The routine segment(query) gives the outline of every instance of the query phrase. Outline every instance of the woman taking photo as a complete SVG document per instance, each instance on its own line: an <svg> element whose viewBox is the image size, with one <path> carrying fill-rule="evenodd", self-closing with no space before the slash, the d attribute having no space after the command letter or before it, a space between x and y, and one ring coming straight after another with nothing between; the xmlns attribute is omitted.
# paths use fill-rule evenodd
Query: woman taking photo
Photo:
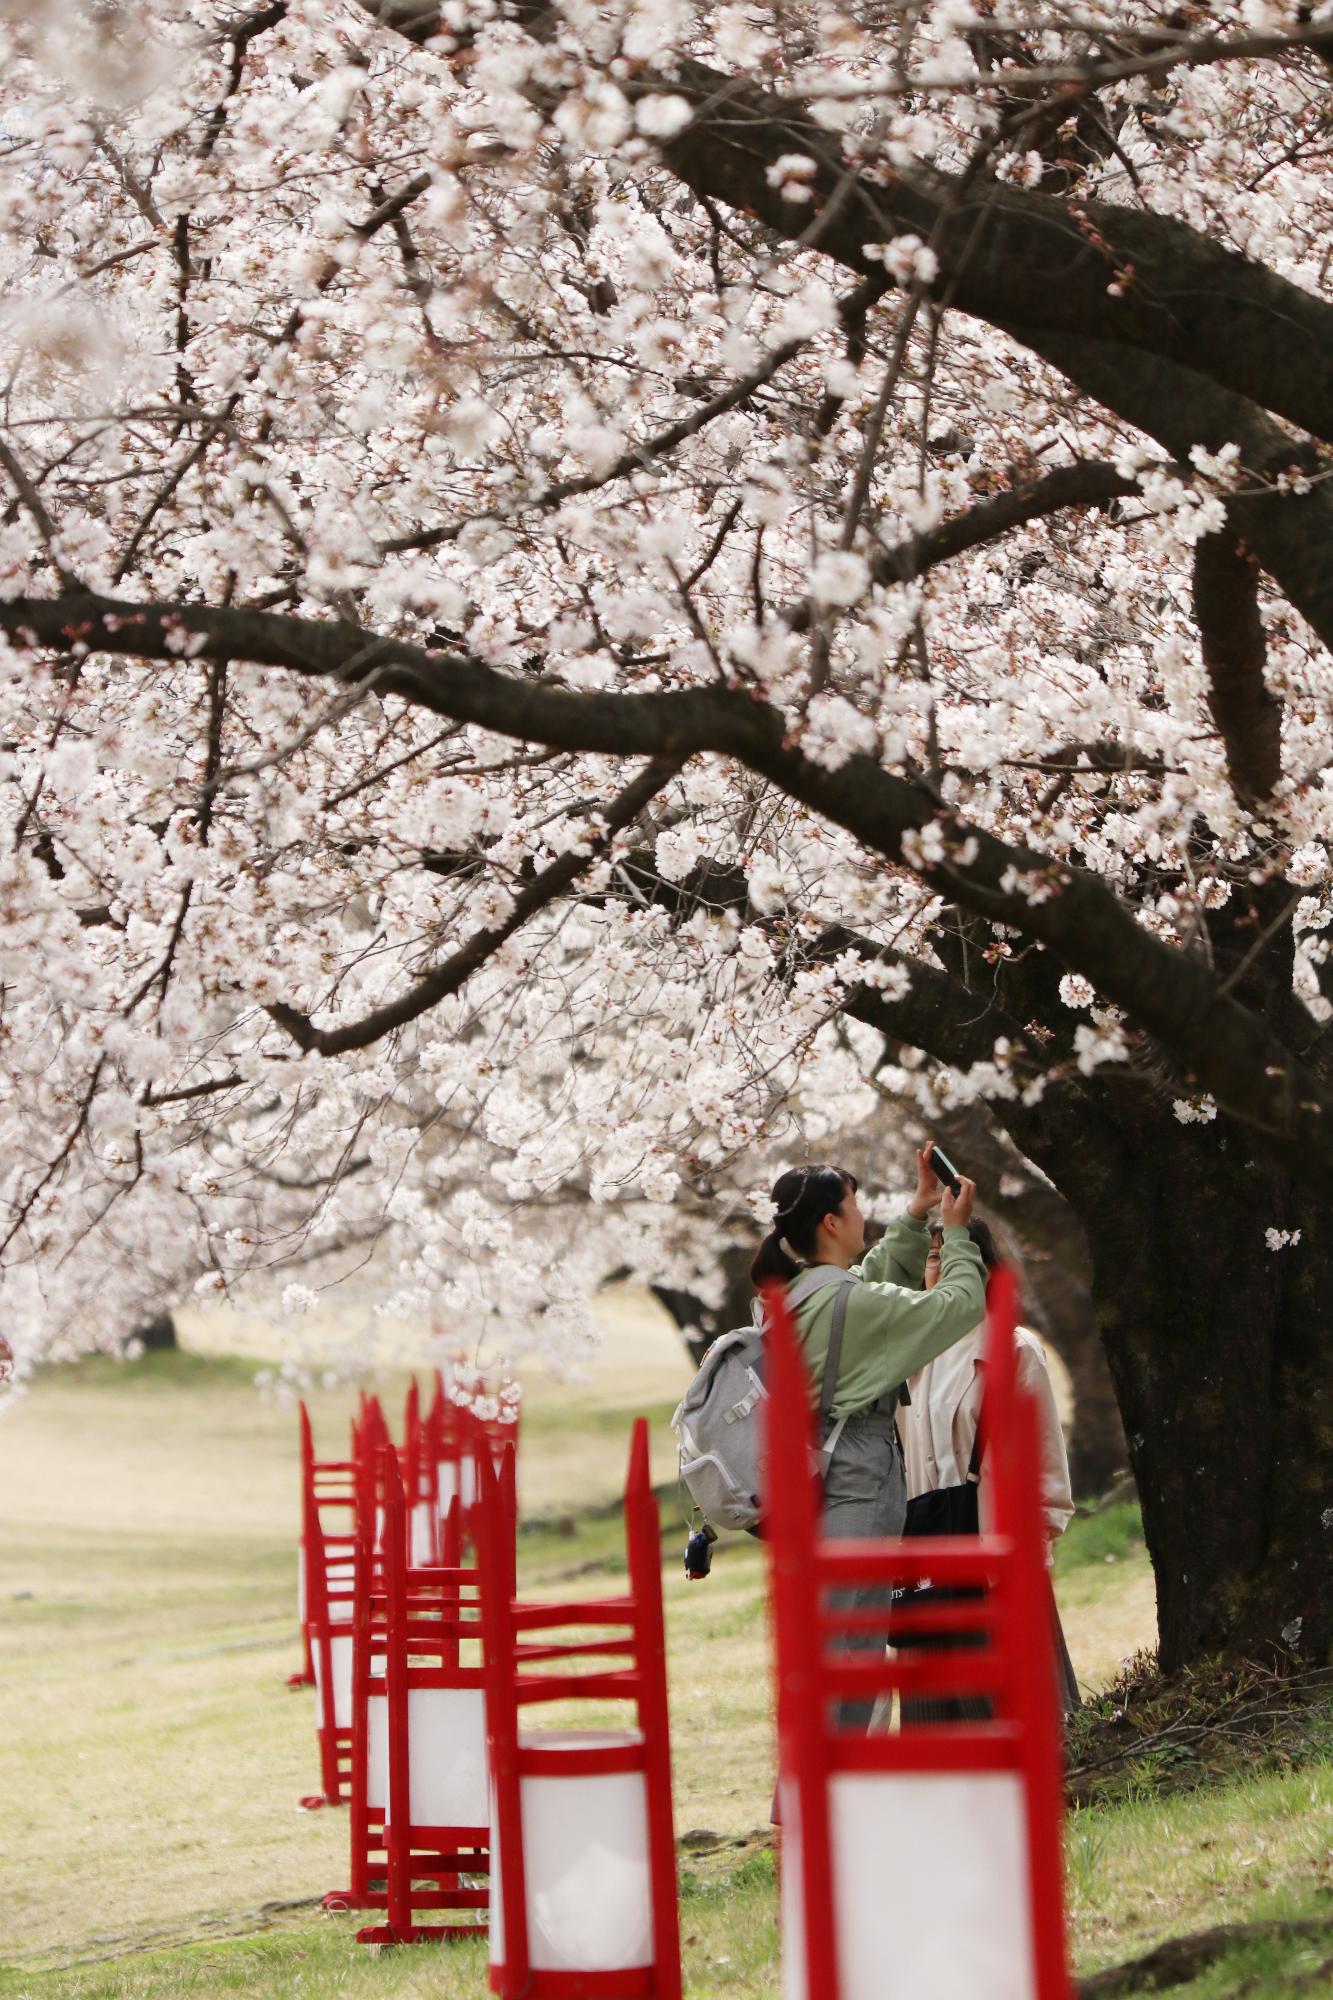
<svg viewBox="0 0 1333 2000"><path fill-rule="evenodd" d="M964 1178L958 1196L945 1192L929 1167L930 1141L917 1153L917 1186L905 1215L895 1220L868 1254L855 1177L839 1168L822 1164L783 1173L772 1190L773 1224L751 1267L756 1286L776 1281L793 1287L793 1316L811 1381L812 1405L819 1408L838 1295L850 1275L837 1371L825 1420L825 1437L838 1436L825 1472L822 1524L828 1538L897 1537L903 1529L906 1501L902 1455L892 1414L905 1379L975 1329L983 1316L985 1276L982 1258L968 1233L976 1186ZM940 1279L928 1293L923 1287L931 1240L926 1218L941 1203ZM873 1703L847 1702L839 1709L843 1726L868 1725ZM887 1608L886 1592L866 1589L851 1599L859 1608ZM885 1643L886 1634L863 1634L853 1643L868 1650Z"/></svg>

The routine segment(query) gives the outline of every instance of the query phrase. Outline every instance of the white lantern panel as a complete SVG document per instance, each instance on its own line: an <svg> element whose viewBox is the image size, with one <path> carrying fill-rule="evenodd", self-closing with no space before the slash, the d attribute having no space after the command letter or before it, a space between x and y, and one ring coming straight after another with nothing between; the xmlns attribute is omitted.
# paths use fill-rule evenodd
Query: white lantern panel
<svg viewBox="0 0 1333 2000"><path fill-rule="evenodd" d="M440 1518L445 1518L455 1497L460 1497L464 1508L470 1507L475 1499L475 1464L469 1456L460 1463L449 1460L441 1461L438 1466L438 1503Z"/></svg>
<svg viewBox="0 0 1333 2000"><path fill-rule="evenodd" d="M1015 1773L861 1773L834 1775L829 1786L830 1830L841 1993L859 2000L956 2000L963 1994L984 1994L987 2000L1036 2000L1022 1779ZM804 2000L804 1981L787 1988L788 2000ZM782 1875L794 1874L796 1857L789 1847Z"/></svg>
<svg viewBox="0 0 1333 2000"><path fill-rule="evenodd" d="M368 1809L385 1812L388 1800L388 1733L387 1698L382 1695L370 1695L367 1699L367 1743L366 1800Z"/></svg>
<svg viewBox="0 0 1333 2000"><path fill-rule="evenodd" d="M353 1641L350 1635L332 1637L330 1644L332 1678L333 1726L338 1729L349 1729L352 1725L352 1667ZM312 1648L314 1662L317 1696L322 1716L324 1712L323 1667L323 1644L315 1643Z"/></svg>
<svg viewBox="0 0 1333 2000"><path fill-rule="evenodd" d="M413 1506L411 1518L411 1547L410 1562L413 1567L427 1566L436 1562L435 1523L429 1501Z"/></svg>
<svg viewBox="0 0 1333 2000"><path fill-rule="evenodd" d="M504 1896L500 1844L500 1822L493 1776L488 1781L489 1839L489 1874L490 1894L488 1914L488 1939L490 1965L503 1966L505 1962Z"/></svg>
<svg viewBox="0 0 1333 2000"><path fill-rule="evenodd" d="M646 1781L642 1771L624 1773L523 1775L520 1790L526 1886L529 1962L535 1971L609 1971L646 1966L654 1962L653 1916L648 1844ZM593 1748L641 1745L640 1732L550 1731L521 1736L520 1748ZM503 1964L504 1926L498 1911L492 1914L491 1962ZM497 1858L498 1826L492 1819L492 1882L502 1881Z"/></svg>
<svg viewBox="0 0 1333 2000"><path fill-rule="evenodd" d="M486 1728L484 1694L481 1688L416 1688L408 1690L408 1728L411 1823L418 1826L486 1827L489 1817ZM393 1817L389 1806L385 1818Z"/></svg>

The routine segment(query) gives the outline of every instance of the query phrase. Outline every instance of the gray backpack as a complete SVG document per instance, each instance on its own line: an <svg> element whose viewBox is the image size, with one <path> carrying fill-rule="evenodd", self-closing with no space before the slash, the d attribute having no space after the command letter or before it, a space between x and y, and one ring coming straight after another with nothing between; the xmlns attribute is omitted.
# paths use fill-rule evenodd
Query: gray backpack
<svg viewBox="0 0 1333 2000"><path fill-rule="evenodd" d="M681 1480L703 1518L714 1526L754 1531L761 1520L759 1404L767 1395L763 1380L763 1326L756 1306L756 1324L720 1336L711 1344L671 1422L678 1439ZM806 1270L786 1290L793 1311L816 1293L834 1285L838 1287L820 1397L821 1436L835 1396L848 1299L856 1280L840 1267L824 1265ZM844 1422L839 1420L816 1456L816 1470L822 1475L833 1456Z"/></svg>

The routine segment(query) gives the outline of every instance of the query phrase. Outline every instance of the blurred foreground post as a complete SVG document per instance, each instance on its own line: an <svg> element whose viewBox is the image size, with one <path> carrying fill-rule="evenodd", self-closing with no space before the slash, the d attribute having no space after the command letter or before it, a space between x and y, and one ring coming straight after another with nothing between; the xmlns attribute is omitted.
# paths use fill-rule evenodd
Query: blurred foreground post
<svg viewBox="0 0 1333 2000"><path fill-rule="evenodd" d="M986 1341L988 1450L994 1475L994 1531L967 1539L824 1541L819 1536L808 1377L781 1289L769 1292L766 1517L776 1649L780 1805L783 1831L782 1918L786 2000L956 2000L968 1993L990 2000L1069 2000L1062 1897L1060 1749L1038 1497L1037 1413L1015 1374L1016 1287L1004 1268L992 1280ZM886 1612L838 1607L832 1595L928 1580L938 1586L983 1591L979 1599L892 1611L893 1627L915 1635L981 1634L976 1650L838 1651L851 1635L884 1628ZM872 1736L838 1726L838 1704L892 1694L986 1695L991 1718Z"/></svg>

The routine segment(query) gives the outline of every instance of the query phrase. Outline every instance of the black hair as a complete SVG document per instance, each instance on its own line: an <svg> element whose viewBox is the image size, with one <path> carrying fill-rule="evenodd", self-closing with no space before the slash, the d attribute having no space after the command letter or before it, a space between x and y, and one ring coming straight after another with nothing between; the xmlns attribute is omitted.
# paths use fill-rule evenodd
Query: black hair
<svg viewBox="0 0 1333 2000"><path fill-rule="evenodd" d="M787 1170L775 1183L771 1193L775 1225L762 1242L751 1267L751 1281L757 1286L774 1281L788 1284L802 1268L784 1245L805 1261L814 1255L818 1227L827 1215L838 1212L849 1192L855 1192L859 1183L853 1175L836 1166L821 1164Z"/></svg>
<svg viewBox="0 0 1333 2000"><path fill-rule="evenodd" d="M985 1269L989 1273L998 1268L1001 1258L990 1228L986 1223L978 1219L973 1219L967 1226L969 1237L980 1251Z"/></svg>

